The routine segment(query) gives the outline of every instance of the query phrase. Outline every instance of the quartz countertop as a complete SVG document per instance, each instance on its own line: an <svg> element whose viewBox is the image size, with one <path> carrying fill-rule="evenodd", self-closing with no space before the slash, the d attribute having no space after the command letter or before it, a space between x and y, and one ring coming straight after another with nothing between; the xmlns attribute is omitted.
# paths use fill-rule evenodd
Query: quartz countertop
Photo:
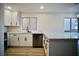
<svg viewBox="0 0 79 59"><path fill-rule="evenodd" d="M79 37L79 33L77 32L68 32L58 33L54 33L50 34L52 33L40 32L35 31L31 33L38 33L38 34L42 33L49 39L78 39Z"/></svg>
<svg viewBox="0 0 79 59"><path fill-rule="evenodd" d="M30 33L32 32L7 32L10 34L25 34Z"/></svg>
<svg viewBox="0 0 79 59"><path fill-rule="evenodd" d="M52 33L41 32L35 31L31 31L32 34L39 34L43 33L48 39L78 39L79 37L79 33L77 32L68 32L58 33L54 33L50 34ZM11 33L24 33L22 32L8 32ZM23 32L26 33L28 32Z"/></svg>
<svg viewBox="0 0 79 59"><path fill-rule="evenodd" d="M79 37L79 33L75 32L63 32L65 33L61 33L49 34L45 33L45 34L48 38L49 39L78 39Z"/></svg>

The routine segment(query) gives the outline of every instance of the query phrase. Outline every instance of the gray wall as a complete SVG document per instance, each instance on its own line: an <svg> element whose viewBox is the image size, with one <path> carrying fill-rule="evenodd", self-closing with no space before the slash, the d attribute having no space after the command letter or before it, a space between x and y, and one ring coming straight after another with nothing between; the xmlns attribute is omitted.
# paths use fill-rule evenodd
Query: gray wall
<svg viewBox="0 0 79 59"><path fill-rule="evenodd" d="M49 45L49 55L52 56L72 56L77 55L77 40L71 39L52 39L48 42L50 42Z"/></svg>
<svg viewBox="0 0 79 59"><path fill-rule="evenodd" d="M0 4L0 56L3 55L4 55L4 9L3 4Z"/></svg>

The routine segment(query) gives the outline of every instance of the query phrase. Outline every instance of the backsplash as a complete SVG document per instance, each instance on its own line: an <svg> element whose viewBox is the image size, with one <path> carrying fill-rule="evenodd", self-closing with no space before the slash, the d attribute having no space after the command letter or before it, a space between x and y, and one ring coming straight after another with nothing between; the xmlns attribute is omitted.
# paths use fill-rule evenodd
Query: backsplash
<svg viewBox="0 0 79 59"><path fill-rule="evenodd" d="M21 27L7 27L7 32L21 32Z"/></svg>

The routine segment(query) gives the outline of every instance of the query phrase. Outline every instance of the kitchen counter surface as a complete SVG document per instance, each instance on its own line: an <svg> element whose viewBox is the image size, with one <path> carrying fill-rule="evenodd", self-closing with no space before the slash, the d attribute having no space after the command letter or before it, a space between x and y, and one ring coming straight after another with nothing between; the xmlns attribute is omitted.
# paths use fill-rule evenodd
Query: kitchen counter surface
<svg viewBox="0 0 79 59"><path fill-rule="evenodd" d="M79 33L77 32L68 32L58 33L54 33L50 34L52 33L41 32L35 31L31 31L32 34L41 34L41 33L45 35L48 39L78 39L79 37ZM8 32L11 33L25 33L26 34L28 32Z"/></svg>
<svg viewBox="0 0 79 59"><path fill-rule="evenodd" d="M43 32L33 31L29 31L31 32L7 32L10 33L14 33L19 34L17 33L21 34L24 33L22 34L33 33L33 34L36 33L34 34L38 33L36 34L41 33Z"/></svg>
<svg viewBox="0 0 79 59"><path fill-rule="evenodd" d="M57 33L51 33L53 34L42 32L38 32L34 31L31 33L38 33L38 34L42 33L49 39L78 39L79 37L79 33L77 32L69 32Z"/></svg>
<svg viewBox="0 0 79 59"><path fill-rule="evenodd" d="M79 37L79 33L75 32L63 32L65 33L61 33L49 34L45 33L45 34L48 38L49 39L78 39Z"/></svg>
<svg viewBox="0 0 79 59"><path fill-rule="evenodd" d="M7 32L10 34L25 34L30 33L32 32Z"/></svg>

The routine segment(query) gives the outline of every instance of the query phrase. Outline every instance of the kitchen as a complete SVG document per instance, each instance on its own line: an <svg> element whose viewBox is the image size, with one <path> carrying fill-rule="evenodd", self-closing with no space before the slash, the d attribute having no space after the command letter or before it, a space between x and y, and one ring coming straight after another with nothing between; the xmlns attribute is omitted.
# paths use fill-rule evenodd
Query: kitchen
<svg viewBox="0 0 79 59"><path fill-rule="evenodd" d="M79 15L78 17L78 11L79 13L78 9L79 5L74 3L66 3L68 4L60 3L59 4L53 3L46 3L48 4L42 3L35 3L37 4L31 3L18 3L20 4L16 3L11 4L6 3L4 7L4 33L5 31L4 36L5 40L4 41L5 50L4 52L6 56L9 55L23 55L27 56L31 55L36 56L36 55L41 56L39 55L44 56L73 56L78 55L78 41L79 35L78 31L71 31L71 26L70 22L68 23L69 27L66 27L66 29L64 29L66 25L64 25L65 18L70 19L74 18L77 19L78 19ZM36 53L38 54L33 54L35 53L34 50L35 52L34 48L35 49L39 50ZM16 51L21 51L22 53L15 53L13 52L18 52ZM31 48L31 51L30 52L26 52L26 50L30 50ZM67 31L65 33L64 31L67 29ZM20 50L20 48L23 48L23 50ZM15 49L18 48L18 50ZM25 52L23 52L24 49ZM10 54L13 53L15 54ZM26 54L27 53L29 54ZM42 54L39 54L40 53Z"/></svg>

